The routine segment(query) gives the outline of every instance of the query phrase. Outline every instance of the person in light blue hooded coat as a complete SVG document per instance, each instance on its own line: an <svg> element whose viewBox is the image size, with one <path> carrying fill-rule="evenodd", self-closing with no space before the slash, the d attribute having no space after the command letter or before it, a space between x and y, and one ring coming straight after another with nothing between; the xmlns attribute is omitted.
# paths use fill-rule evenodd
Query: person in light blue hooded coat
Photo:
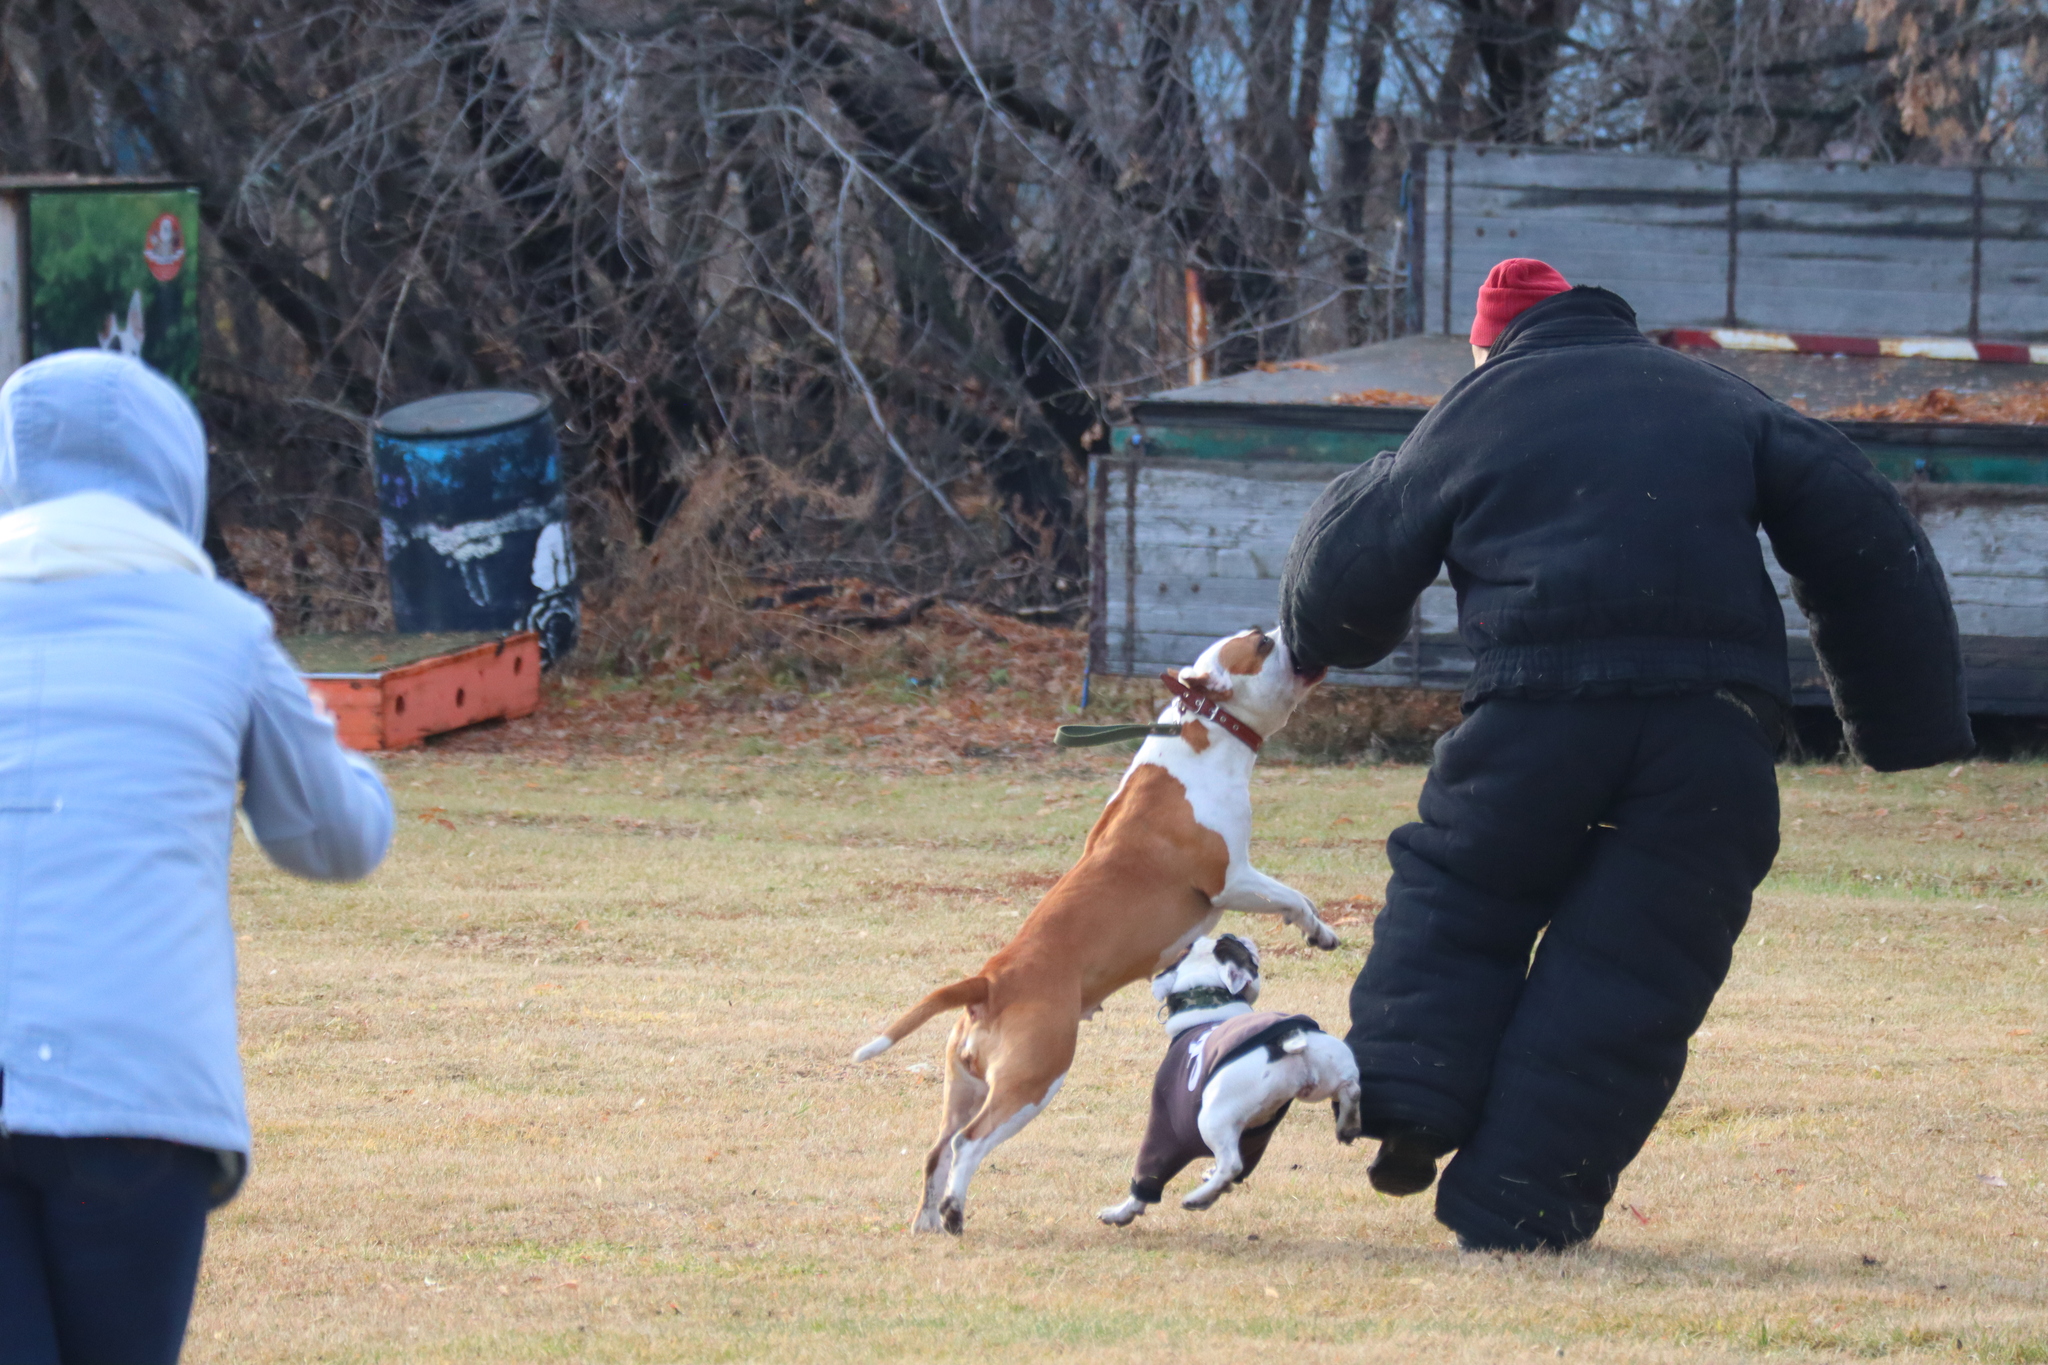
<svg viewBox="0 0 2048 1365"><path fill-rule="evenodd" d="M175 1362L196 1282L206 1214L238 1188L251 1143L237 1049L235 939L228 908L229 858L238 788L247 830L275 864L301 876L336 882L364 877L382 860L393 830L392 805L373 767L341 748L254 598L219 582L199 543L206 513L206 439L197 413L173 385L138 361L95 350L36 360L0 386L0 1362Z"/></svg>

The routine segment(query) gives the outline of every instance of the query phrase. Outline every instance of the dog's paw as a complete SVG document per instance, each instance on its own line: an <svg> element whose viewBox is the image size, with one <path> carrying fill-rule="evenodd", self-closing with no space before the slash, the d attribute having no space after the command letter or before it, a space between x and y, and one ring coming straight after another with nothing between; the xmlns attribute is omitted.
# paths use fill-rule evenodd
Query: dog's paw
<svg viewBox="0 0 2048 1365"><path fill-rule="evenodd" d="M1331 1101L1336 1126L1335 1133L1336 1139L1343 1145L1351 1145L1362 1136L1362 1115L1355 1099L1348 1103L1340 1097Z"/></svg>
<svg viewBox="0 0 2048 1365"><path fill-rule="evenodd" d="M1206 1174L1203 1183L1193 1190L1180 1201L1182 1208L1191 1211L1204 1211L1214 1204L1231 1182L1223 1178L1219 1169L1213 1166Z"/></svg>
<svg viewBox="0 0 2048 1365"><path fill-rule="evenodd" d="M1327 951L1333 950L1340 946L1340 940L1334 931L1328 925L1319 923L1307 935L1307 940L1310 945L1320 950Z"/></svg>
<svg viewBox="0 0 2048 1365"><path fill-rule="evenodd" d="M935 1233L943 1230L939 1214L935 1208L925 1207L919 1212L912 1225L912 1231L919 1233Z"/></svg>
<svg viewBox="0 0 2048 1365"><path fill-rule="evenodd" d="M1110 1226L1127 1226L1145 1211L1142 1202L1134 1198L1118 1204L1106 1207L1099 1211L1097 1216L1100 1221Z"/></svg>
<svg viewBox="0 0 2048 1365"><path fill-rule="evenodd" d="M943 1231L955 1236L963 1235L964 1227L964 1205L959 1201L950 1197L941 1202L939 1209L939 1219Z"/></svg>

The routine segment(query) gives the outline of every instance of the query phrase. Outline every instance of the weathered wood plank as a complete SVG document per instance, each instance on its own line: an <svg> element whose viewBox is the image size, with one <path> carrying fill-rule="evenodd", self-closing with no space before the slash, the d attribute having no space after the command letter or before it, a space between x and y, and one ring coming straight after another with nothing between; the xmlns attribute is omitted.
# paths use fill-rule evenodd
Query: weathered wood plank
<svg viewBox="0 0 2048 1365"><path fill-rule="evenodd" d="M2040 205L2048 201L2048 172L2037 168L2006 167L1984 169L1983 190L1986 208L1987 229L1996 222L2001 232L2013 232L2015 223L2038 239L2048 239L2048 220L2040 215Z"/></svg>
<svg viewBox="0 0 2048 1365"><path fill-rule="evenodd" d="M1924 511L1920 521L1939 560L1949 575L2016 575L2041 580L2044 594L2048 594L2048 505L2018 506L1946 507Z"/></svg>
<svg viewBox="0 0 2048 1365"><path fill-rule="evenodd" d="M1725 221L1703 228L1614 219L1610 214L1577 214L1566 208L1533 210L1503 201L1493 204L1466 205L1454 227L1459 251L1493 252L1502 257L1537 246L1563 245L1585 264L1645 277L1653 276L1652 264L1669 261L1688 278L1720 280L1726 253Z"/></svg>
<svg viewBox="0 0 2048 1365"><path fill-rule="evenodd" d="M1862 337L1880 337L1907 334L1919 336L1958 336L1967 331L1968 313L1967 280L1958 292L1911 295L1895 291L1860 291L1853 288L1805 287L1763 280L1744 280L1737 288L1737 317L1742 326L1766 330L1800 331Z"/></svg>
<svg viewBox="0 0 2048 1365"><path fill-rule="evenodd" d="M1172 633L1141 632L1136 639L1135 660L1128 675L1141 677L1188 665L1215 637ZM1424 641L1420 675L1422 687L1438 690L1461 690L1474 667L1470 655L1457 642ZM1415 686L1417 674L1412 655L1406 645L1369 670L1332 672L1329 681L1339 685ZM1112 649L1110 674L1122 674L1121 652Z"/></svg>
<svg viewBox="0 0 2048 1365"><path fill-rule="evenodd" d="M2048 636L2048 507L2010 506L1940 508L1923 513L1922 523L1949 582L1961 629L1967 634L2029 639ZM1805 623L1790 598L1789 577L1771 554L1767 539L1763 544L1767 568L1795 633L1805 634Z"/></svg>
<svg viewBox="0 0 2048 1365"><path fill-rule="evenodd" d="M1989 609L2040 611L2048 608L2048 593L2039 579L2015 575L1958 575L1949 578L1950 593L1960 610L1964 603ZM2043 632L2002 630L1993 632L1975 632L2030 638Z"/></svg>
<svg viewBox="0 0 2048 1365"><path fill-rule="evenodd" d="M1271 626L1278 617L1278 579L1164 578L1140 573L1137 582L1138 620L1142 629L1207 635L1211 639L1254 625ZM1455 591L1442 579L1420 596L1421 628L1426 635L1455 633L1458 624ZM1110 575L1111 622L1119 622L1125 580L1120 572Z"/></svg>
<svg viewBox="0 0 2048 1365"><path fill-rule="evenodd" d="M1482 275L1496 261L1519 253L1551 261L1561 269L1567 263L1582 275L1655 281L1667 268L1673 281L1715 286L1725 282L1726 228L1717 232L1653 227L1649 225L1520 217L1480 218L1477 222L1461 214L1457 254L1470 258L1456 264L1460 270Z"/></svg>
<svg viewBox="0 0 2048 1365"><path fill-rule="evenodd" d="M1596 284L1614 291L1636 307L1640 324L1648 329L1690 325L1719 325L1725 312L1725 282L1719 278L1711 281L1666 280L1645 269L1640 273L1601 268L1583 261L1567 247L1527 248L1515 241L1511 250L1490 250L1479 254L1462 249L1453 268L1451 324L1447 331L1458 336L1468 333L1476 311L1477 294L1492 266L1511 255L1527 254L1550 262L1573 283Z"/></svg>
<svg viewBox="0 0 2048 1365"><path fill-rule="evenodd" d="M1959 204L1967 217L1971 193L1971 172L1967 168L1865 163L1802 161L1756 161L1743 163L1740 172L1742 199L1781 197L1790 200L1809 200L1818 204L1840 206L1838 210L1881 214L1896 205L1910 209L1917 205Z"/></svg>
<svg viewBox="0 0 2048 1365"><path fill-rule="evenodd" d="M2020 241L1987 239L1983 244L1983 274L1980 301L1980 330L1985 337L2040 339L2048 332L2048 244L2037 238ZM2037 205L2032 215L2038 223L2045 216Z"/></svg>
<svg viewBox="0 0 2048 1365"><path fill-rule="evenodd" d="M1508 188L1526 186L1576 204L1649 202L1710 209L1726 191L1727 166L1706 159L1660 156L1642 156L1543 148L1503 148L1462 143L1456 151L1461 186L1468 181L1476 185Z"/></svg>
<svg viewBox="0 0 2048 1365"><path fill-rule="evenodd" d="M1897 308L1924 305L1928 298L1959 294L1967 308L1970 267L1967 241L1959 251L1953 242L1932 243L1911 239L1858 239L1851 250L1833 250L1822 240L1790 234L1742 234L1738 304L1744 288L1793 289L1824 293L1837 290L1865 291L1874 296L1873 305ZM1929 324L1924 320L1915 326L1876 335L1924 334ZM1815 322L1801 318L1790 325L1793 330L1816 331Z"/></svg>

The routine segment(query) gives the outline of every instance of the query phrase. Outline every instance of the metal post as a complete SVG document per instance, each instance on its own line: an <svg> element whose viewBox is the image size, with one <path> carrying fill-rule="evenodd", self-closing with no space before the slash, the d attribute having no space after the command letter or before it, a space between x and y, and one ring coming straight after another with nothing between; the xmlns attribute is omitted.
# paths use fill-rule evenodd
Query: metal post
<svg viewBox="0 0 2048 1365"><path fill-rule="evenodd" d="M1728 171L1726 295L1724 325L1730 327L1738 326L1737 301L1739 249L1739 211L1740 193L1739 160L1730 160Z"/></svg>
<svg viewBox="0 0 2048 1365"><path fill-rule="evenodd" d="M1973 342L1980 337L1980 305L1982 281L1984 218L1984 166L1980 163L1972 166L1971 197L1971 266L1968 335Z"/></svg>
<svg viewBox="0 0 2048 1365"><path fill-rule="evenodd" d="M1124 670L1127 675L1136 674L1136 640L1138 621L1138 558L1136 542L1138 474L1138 456L1134 453L1127 458L1125 469L1125 527L1124 564L1126 580L1126 627L1124 655Z"/></svg>
<svg viewBox="0 0 2048 1365"><path fill-rule="evenodd" d="M1455 143L1446 145L1444 150L1443 221L1442 233L1443 249L1441 300L1442 332L1448 335L1451 331L1452 271L1454 256L1452 235L1454 223L1453 203Z"/></svg>
<svg viewBox="0 0 2048 1365"><path fill-rule="evenodd" d="M1110 488L1108 456L1091 455L1089 472L1088 529L1090 574L1089 595L1090 616L1087 655L1087 670L1106 670L1108 666L1107 628L1108 578L1106 526Z"/></svg>

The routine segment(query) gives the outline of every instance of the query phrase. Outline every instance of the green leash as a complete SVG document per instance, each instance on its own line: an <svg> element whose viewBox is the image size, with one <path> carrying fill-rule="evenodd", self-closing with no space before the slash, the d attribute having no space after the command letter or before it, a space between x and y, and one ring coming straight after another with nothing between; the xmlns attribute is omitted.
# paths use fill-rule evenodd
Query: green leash
<svg viewBox="0 0 2048 1365"><path fill-rule="evenodd" d="M1148 737L1179 735L1184 722L1145 724L1134 723L1116 724L1067 724L1057 727L1055 739L1056 748L1093 747L1129 740L1142 740Z"/></svg>

